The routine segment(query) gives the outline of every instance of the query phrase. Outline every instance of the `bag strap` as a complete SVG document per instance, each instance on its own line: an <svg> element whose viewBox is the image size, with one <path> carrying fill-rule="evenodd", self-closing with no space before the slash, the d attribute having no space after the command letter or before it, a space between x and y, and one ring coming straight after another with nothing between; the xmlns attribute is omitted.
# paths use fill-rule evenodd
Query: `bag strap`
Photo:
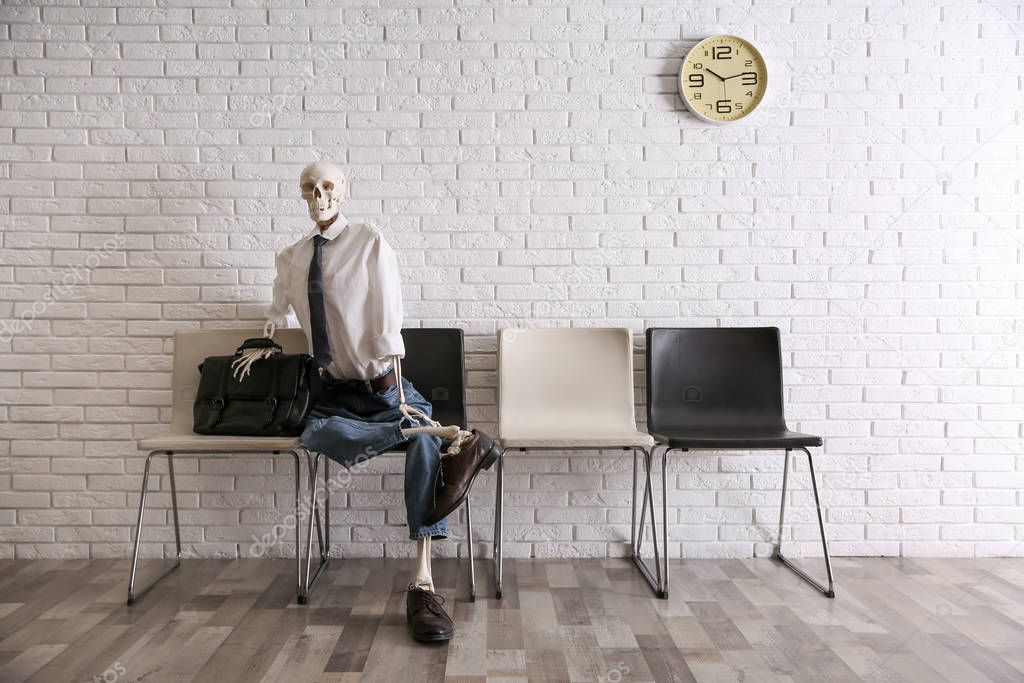
<svg viewBox="0 0 1024 683"><path fill-rule="evenodd" d="M279 384L279 373L274 371L271 375L271 385L269 395L264 399L264 403L267 409L267 413L262 427L267 427L273 420L277 409L278 401L277 397Z"/></svg>
<svg viewBox="0 0 1024 683"><path fill-rule="evenodd" d="M211 399L213 410L209 424L211 427L216 425L220 422L226 402L226 392L228 379L231 369L229 363L224 363L220 375L218 384L217 395Z"/></svg>

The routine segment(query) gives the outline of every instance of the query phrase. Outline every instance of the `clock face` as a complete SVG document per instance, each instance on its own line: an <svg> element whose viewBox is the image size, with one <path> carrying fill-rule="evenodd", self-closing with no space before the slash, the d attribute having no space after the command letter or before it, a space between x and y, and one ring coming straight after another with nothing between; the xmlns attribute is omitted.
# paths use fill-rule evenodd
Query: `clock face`
<svg viewBox="0 0 1024 683"><path fill-rule="evenodd" d="M748 115L761 102L767 86L767 70L763 58L753 45L741 38L733 36L714 36L701 41L687 55L683 61L679 77L681 98L695 115L708 122L721 123L736 121Z"/></svg>

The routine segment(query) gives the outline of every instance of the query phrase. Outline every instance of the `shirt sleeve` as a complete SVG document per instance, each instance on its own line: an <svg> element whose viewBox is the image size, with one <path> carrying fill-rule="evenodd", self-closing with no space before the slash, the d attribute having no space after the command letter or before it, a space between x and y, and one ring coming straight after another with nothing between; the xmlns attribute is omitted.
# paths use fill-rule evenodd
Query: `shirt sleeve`
<svg viewBox="0 0 1024 683"><path fill-rule="evenodd" d="M285 328L298 327L298 321L288 300L289 271L290 265L283 252L276 256L276 272L273 289L273 297L271 305L267 308L266 318L274 323L276 327Z"/></svg>
<svg viewBox="0 0 1024 683"><path fill-rule="evenodd" d="M395 253L382 236L376 235L370 254L370 270L376 276L371 280L370 303L370 320L374 334L372 348L376 358L382 359L392 356L404 357L405 353L404 341L401 335L403 320L403 309L399 268Z"/></svg>

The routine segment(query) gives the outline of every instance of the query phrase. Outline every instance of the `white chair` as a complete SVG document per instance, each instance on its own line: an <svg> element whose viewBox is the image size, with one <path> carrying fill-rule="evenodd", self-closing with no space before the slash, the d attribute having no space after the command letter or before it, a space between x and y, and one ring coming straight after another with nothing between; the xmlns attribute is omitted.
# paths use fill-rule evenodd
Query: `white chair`
<svg viewBox="0 0 1024 683"><path fill-rule="evenodd" d="M251 453L269 455L291 455L295 464L295 517L296 577L299 603L306 604L310 590L330 561L330 486L328 482L328 467L324 467L325 486L324 527L322 531L316 496L316 478L321 456L310 452L301 446L297 437L201 436L193 432L193 403L200 376L198 366L208 356L232 354L245 339L264 336L261 329L231 329L206 331L183 331L175 333L172 375L172 419L169 432L165 435L143 439L138 442L138 448L149 452L146 458L141 490L137 525L130 572L127 603L131 605L162 578L181 565L182 554L173 459L174 454L233 455L240 453ZM135 582L152 457L164 453L167 458L176 549L175 564L140 592L135 593ZM299 521L301 517L301 470L300 453L305 454L312 500L309 510L311 514L306 547L306 564L304 572L301 557L301 533ZM279 329L273 337L286 353L308 353L307 341L301 329ZM310 578L313 524L315 518L321 558L314 575Z"/></svg>
<svg viewBox="0 0 1024 683"><path fill-rule="evenodd" d="M536 329L504 329L499 334L498 375L498 436L503 452L498 460L494 550L497 597L501 598L503 471L504 452L510 450L597 450L615 448L633 451L633 481L631 547L634 561L650 583L654 581L640 557L635 530L636 505L637 451L643 452L648 473L654 438L636 429L632 337L626 328L540 328ZM652 534L654 530L654 508L648 475L644 513L650 500ZM660 563L656 556L657 586L661 586Z"/></svg>

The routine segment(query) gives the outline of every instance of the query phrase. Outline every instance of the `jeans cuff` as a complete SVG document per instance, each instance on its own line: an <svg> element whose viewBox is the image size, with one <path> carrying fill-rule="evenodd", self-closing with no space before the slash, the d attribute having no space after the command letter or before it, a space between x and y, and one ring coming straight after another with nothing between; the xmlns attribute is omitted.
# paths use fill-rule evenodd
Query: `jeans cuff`
<svg viewBox="0 0 1024 683"><path fill-rule="evenodd" d="M410 531L410 540L417 540L429 537L435 540L442 540L448 538L448 529L446 524L442 523L438 523L430 527L422 528L414 532Z"/></svg>

